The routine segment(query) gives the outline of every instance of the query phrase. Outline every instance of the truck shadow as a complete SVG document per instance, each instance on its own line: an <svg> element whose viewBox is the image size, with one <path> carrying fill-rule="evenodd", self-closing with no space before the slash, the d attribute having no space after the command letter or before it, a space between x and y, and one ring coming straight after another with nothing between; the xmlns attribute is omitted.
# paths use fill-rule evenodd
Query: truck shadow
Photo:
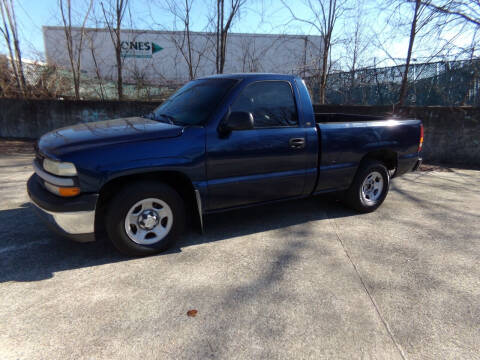
<svg viewBox="0 0 480 360"><path fill-rule="evenodd" d="M95 242L82 244L73 242L56 235L37 217L28 202L15 209L0 210L0 229L2 236L0 240L0 282L15 281L23 282L36 281L52 278L56 272L96 266L111 263L132 260L116 252L104 236ZM332 197L323 196L314 198L289 201L209 215L205 220L205 233L201 234L195 230L189 230L184 236L172 249L157 256L168 256L182 251L185 247L228 239L271 230L282 230L295 225L332 218L351 216L357 213L344 207Z"/></svg>

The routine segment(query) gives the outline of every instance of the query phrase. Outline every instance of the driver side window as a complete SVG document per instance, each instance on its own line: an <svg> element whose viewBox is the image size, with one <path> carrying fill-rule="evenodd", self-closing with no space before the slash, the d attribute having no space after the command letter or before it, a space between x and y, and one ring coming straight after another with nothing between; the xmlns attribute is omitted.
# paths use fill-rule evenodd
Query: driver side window
<svg viewBox="0 0 480 360"><path fill-rule="evenodd" d="M248 85L237 98L231 108L231 112L240 111L249 112L253 114L255 128L289 127L293 126L297 126L298 122L296 107L291 86L287 81L259 81Z"/></svg>

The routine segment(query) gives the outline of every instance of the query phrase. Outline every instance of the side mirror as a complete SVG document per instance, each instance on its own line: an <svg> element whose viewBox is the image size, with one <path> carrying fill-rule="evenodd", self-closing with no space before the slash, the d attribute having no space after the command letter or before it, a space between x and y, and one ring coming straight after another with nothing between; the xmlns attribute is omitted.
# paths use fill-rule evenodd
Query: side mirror
<svg viewBox="0 0 480 360"><path fill-rule="evenodd" d="M249 112L237 111L239 112L234 112L230 113L228 117L222 122L219 128L220 133L225 134L235 130L248 130L254 128L254 124L253 115Z"/></svg>

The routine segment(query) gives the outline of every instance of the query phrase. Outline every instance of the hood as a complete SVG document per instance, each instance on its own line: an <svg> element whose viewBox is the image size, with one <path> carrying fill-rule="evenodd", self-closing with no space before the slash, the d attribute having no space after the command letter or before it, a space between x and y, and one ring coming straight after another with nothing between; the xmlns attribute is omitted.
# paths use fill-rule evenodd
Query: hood
<svg viewBox="0 0 480 360"><path fill-rule="evenodd" d="M176 137L181 135L183 131L183 127L160 122L149 119L138 117L131 117L104 121L80 124L55 130L48 133L41 137L38 143L38 147L40 152L48 156L57 157L65 153L93 147L125 142L149 140Z"/></svg>

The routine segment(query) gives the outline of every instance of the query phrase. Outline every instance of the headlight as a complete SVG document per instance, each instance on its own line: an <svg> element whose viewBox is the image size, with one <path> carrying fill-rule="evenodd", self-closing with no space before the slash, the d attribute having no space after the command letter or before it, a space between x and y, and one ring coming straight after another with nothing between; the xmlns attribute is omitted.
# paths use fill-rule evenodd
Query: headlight
<svg viewBox="0 0 480 360"><path fill-rule="evenodd" d="M60 176L76 176L77 172L74 164L73 163L65 162L60 162L52 160L45 158L43 161L43 166L44 170L52 174Z"/></svg>

